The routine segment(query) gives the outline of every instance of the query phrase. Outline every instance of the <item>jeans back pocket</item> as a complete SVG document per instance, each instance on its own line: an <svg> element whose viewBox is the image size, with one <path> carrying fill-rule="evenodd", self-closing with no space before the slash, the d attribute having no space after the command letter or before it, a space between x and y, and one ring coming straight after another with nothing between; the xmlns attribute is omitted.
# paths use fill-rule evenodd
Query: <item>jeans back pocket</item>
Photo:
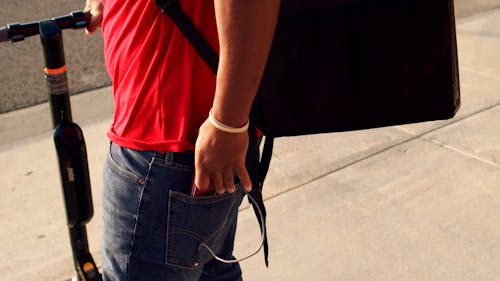
<svg viewBox="0 0 500 281"><path fill-rule="evenodd" d="M234 193L219 194L208 196L195 197L182 193L174 191L170 191L169 196L169 205L167 227L166 263L173 266L190 269L194 269L200 267L211 259L213 255L202 245L205 244L217 254L221 251L226 238L236 222L238 209L244 195L243 189L239 186Z"/></svg>

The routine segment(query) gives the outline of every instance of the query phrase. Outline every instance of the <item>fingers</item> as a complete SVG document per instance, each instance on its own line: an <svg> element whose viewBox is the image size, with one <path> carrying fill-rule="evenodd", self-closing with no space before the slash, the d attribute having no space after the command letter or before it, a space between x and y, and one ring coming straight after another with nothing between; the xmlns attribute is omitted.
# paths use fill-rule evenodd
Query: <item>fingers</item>
<svg viewBox="0 0 500 281"><path fill-rule="evenodd" d="M85 12L90 11L91 16L90 19L89 23L88 23L85 31L87 35L89 35L95 32L101 25L103 18L103 8L102 1L100 0L89 0L91 1L87 1L87 4L84 9Z"/></svg>
<svg viewBox="0 0 500 281"><path fill-rule="evenodd" d="M223 174L223 178L224 186L227 192L232 193L235 191L234 175L232 169L230 168L228 168L224 170Z"/></svg>
<svg viewBox="0 0 500 281"><path fill-rule="evenodd" d="M211 182L214 188L217 193L221 194L225 193L225 189L223 181L223 177L222 174L218 173L215 173L211 178Z"/></svg>
<svg viewBox="0 0 500 281"><path fill-rule="evenodd" d="M101 24L102 20L102 12L100 11L95 11L92 9L91 11L90 9L91 16L90 20L86 28L86 34L89 35L95 32Z"/></svg>
<svg viewBox="0 0 500 281"><path fill-rule="evenodd" d="M249 175L244 163L241 163L235 167L235 172L237 176L240 180L241 184L242 184L245 191L250 192L252 188L252 183Z"/></svg>
<svg viewBox="0 0 500 281"><path fill-rule="evenodd" d="M224 169L224 173L216 172L210 174L207 170L203 169L203 165L198 165L195 169L195 178L194 182L197 188L201 190L206 190L211 187L213 187L215 191L220 194L227 192L231 193L235 192L236 188L234 177L233 169L231 168ZM240 179L243 186L246 191L251 191L251 182L250 178L246 169L243 164L243 167L238 169L240 171L236 173Z"/></svg>
<svg viewBox="0 0 500 281"><path fill-rule="evenodd" d="M234 175L231 168L225 169L223 173L216 172L211 174L210 176L205 176L208 174L203 172L203 169L197 168L195 178L195 183L198 188L202 190L209 189L207 188L212 187L217 193L222 194L226 192L233 193L236 189L234 181Z"/></svg>
<svg viewBox="0 0 500 281"><path fill-rule="evenodd" d="M195 180L194 182L197 188L201 190L203 190L208 189L208 188L210 184L210 179L208 176L208 174L204 173L202 168L197 163L195 170Z"/></svg>

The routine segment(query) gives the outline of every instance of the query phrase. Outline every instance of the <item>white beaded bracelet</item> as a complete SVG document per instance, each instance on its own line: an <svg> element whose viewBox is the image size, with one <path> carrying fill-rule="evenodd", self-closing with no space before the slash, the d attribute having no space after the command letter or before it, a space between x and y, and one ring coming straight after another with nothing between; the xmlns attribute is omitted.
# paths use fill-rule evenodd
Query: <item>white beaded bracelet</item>
<svg viewBox="0 0 500 281"><path fill-rule="evenodd" d="M238 128L229 126L219 121L214 117L212 113L212 108L209 113L209 119L212 125L218 129L224 132L229 133L242 133L247 131L249 127L249 121L243 126Z"/></svg>

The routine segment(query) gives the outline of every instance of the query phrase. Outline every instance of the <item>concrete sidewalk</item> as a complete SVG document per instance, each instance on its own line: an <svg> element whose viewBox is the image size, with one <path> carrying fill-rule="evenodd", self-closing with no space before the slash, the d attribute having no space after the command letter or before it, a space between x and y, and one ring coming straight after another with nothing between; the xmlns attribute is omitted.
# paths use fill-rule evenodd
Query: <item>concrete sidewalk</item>
<svg viewBox="0 0 500 281"><path fill-rule="evenodd" d="M456 119L354 132L278 139L265 191L270 248L270 268L266 270L261 254L242 263L245 281L353 280L360 281L404 280L497 281L500 274L500 9L457 21L462 97L462 107ZM3 280L66 280L72 276L72 264L55 153L51 137L48 105L41 106L0 115L0 186L2 193L0 200L0 254L0 272ZM108 143L105 134L111 119L110 88L105 88L94 92L72 97L75 121L81 124L86 137L93 187L95 218L88 226L91 249L98 263L100 254L101 174ZM252 211L244 205L240 216L236 250L239 257L256 249L259 238L256 221ZM31 128L28 135L21 127Z"/></svg>

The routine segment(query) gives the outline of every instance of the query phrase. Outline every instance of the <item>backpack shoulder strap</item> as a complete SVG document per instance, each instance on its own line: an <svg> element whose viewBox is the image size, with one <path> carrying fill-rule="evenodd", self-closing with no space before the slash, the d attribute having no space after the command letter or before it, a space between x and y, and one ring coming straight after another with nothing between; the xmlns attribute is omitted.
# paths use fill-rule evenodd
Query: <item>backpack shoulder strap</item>
<svg viewBox="0 0 500 281"><path fill-rule="evenodd" d="M265 136L264 146L261 158L258 164L257 171L257 181L253 184L254 188L249 192L256 201L257 206L256 207L252 201L250 201L262 231L262 227L265 227L266 223L266 209L263 200L263 196L262 191L265 179L267 175L271 160L274 141L274 138ZM268 255L269 251L268 247L267 230L264 234L264 241L263 241L265 264L267 268L269 264ZM262 213L262 217L263 221L261 221L261 218L258 213L258 209L260 209Z"/></svg>
<svg viewBox="0 0 500 281"><path fill-rule="evenodd" d="M272 154L274 143L274 138L272 137L266 136L265 139L262 155L259 165L258 173L260 186L261 185L263 185L269 169L272 156Z"/></svg>
<svg viewBox="0 0 500 281"><path fill-rule="evenodd" d="M192 21L188 18L181 8L179 4L178 0L154 0L156 4L160 7L161 11L166 14L169 15L176 25L186 37L191 44L201 56L209 66L214 73L217 73L219 59L218 55L212 48L207 41L195 26Z"/></svg>

